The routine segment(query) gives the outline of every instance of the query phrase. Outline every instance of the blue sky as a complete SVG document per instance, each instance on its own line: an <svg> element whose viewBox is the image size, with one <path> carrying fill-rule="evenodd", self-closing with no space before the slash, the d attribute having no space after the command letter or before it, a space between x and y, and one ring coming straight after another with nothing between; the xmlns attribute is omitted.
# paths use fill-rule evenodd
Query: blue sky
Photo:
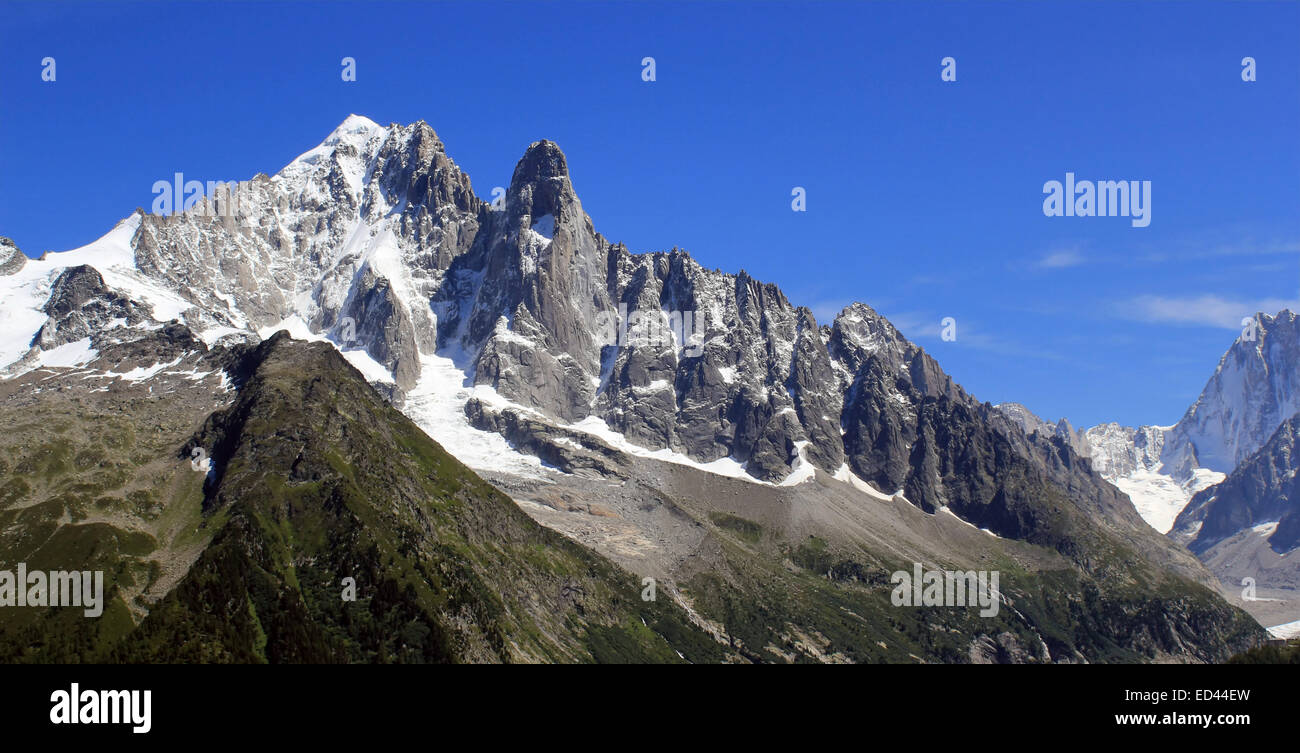
<svg viewBox="0 0 1300 753"><path fill-rule="evenodd" d="M0 0L0 230L31 255L84 245L153 197L152 184L179 171L206 179L241 179L276 171L355 111L382 123L428 121L484 199L507 180L528 143L549 137L566 151L575 188L599 231L639 252L684 247L704 265L775 282L822 320L852 300L864 300L889 317L980 399L1017 400L1049 419L1173 424L1199 392L1247 313L1297 304L1300 282L1300 4L1254 3L455 3L18 3ZM1151 225L1135 229L1126 217L1044 217L1043 184L1070 171L1081 179L1152 181ZM939 339L941 318L957 319L957 341ZM940 81L942 57L956 58L956 82ZM340 59L357 59L357 81L342 82ZM806 188L807 212L790 210L794 186ZM1257 81L1241 81L1241 58L1256 59ZM57 81L41 81L41 59L55 57ZM655 57L657 81L641 81L643 57Z"/></svg>

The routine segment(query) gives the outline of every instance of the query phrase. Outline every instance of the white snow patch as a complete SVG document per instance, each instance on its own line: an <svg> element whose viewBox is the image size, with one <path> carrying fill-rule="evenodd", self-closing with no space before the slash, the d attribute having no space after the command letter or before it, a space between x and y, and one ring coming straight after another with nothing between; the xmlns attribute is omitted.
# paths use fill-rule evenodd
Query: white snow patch
<svg viewBox="0 0 1300 753"><path fill-rule="evenodd" d="M129 243L143 220L139 214L133 214L119 222L112 230L91 243L69 251L50 254L44 262L37 261L34 263L47 265L47 271L85 264L93 267L102 274L114 269L135 270L134 252Z"/></svg>
<svg viewBox="0 0 1300 753"><path fill-rule="evenodd" d="M221 338L228 335L249 331L243 328L224 326L213 326L203 331L199 336L207 346L211 347Z"/></svg>
<svg viewBox="0 0 1300 753"><path fill-rule="evenodd" d="M1180 484L1170 476L1149 469L1137 469L1128 475L1112 480L1116 487L1129 496L1141 517L1158 532L1165 534L1169 532L1177 516L1197 491L1220 482L1225 478L1225 474L1202 468L1195 470L1192 479L1185 484Z"/></svg>
<svg viewBox="0 0 1300 753"><path fill-rule="evenodd" d="M276 324L264 327L257 331L259 336L264 340L268 339L281 330L287 330L290 337L301 340L312 341L329 341L325 335L312 332L308 326L296 313Z"/></svg>
<svg viewBox="0 0 1300 753"><path fill-rule="evenodd" d="M80 340L64 344L40 353L37 362L40 366L55 367L69 367L80 366L93 360L98 357L97 351L92 348L90 338L86 337Z"/></svg>
<svg viewBox="0 0 1300 753"><path fill-rule="evenodd" d="M940 513L945 513L965 525L995 538L1003 538L988 529L978 527L962 518L952 511L946 506L940 508Z"/></svg>
<svg viewBox="0 0 1300 753"><path fill-rule="evenodd" d="M1268 632L1275 638L1280 639L1288 639L1300 637L1300 620L1277 625L1267 628Z"/></svg>
<svg viewBox="0 0 1300 753"><path fill-rule="evenodd" d="M648 385L642 386L633 386L632 390L634 394L639 395L648 394L662 391L671 387L670 381L664 379L652 380Z"/></svg>
<svg viewBox="0 0 1300 753"><path fill-rule="evenodd" d="M503 315L497 319L493 332L493 338L503 343L507 342L514 343L526 346L530 348L536 348L537 344L533 341L525 336L509 328L509 319Z"/></svg>
<svg viewBox="0 0 1300 753"><path fill-rule="evenodd" d="M358 369L368 381L376 381L390 384L395 383L395 379L389 369L375 359L366 351L360 348L345 350L340 350L341 355L353 366Z"/></svg>
<svg viewBox="0 0 1300 753"><path fill-rule="evenodd" d="M775 486L773 484L757 479L747 473L743 464L730 457L720 458L711 462L703 463L670 449L651 450L628 442L623 434L612 430L603 419L595 416L589 416L579 422L562 426L571 430L584 432L601 439L611 446L633 455L689 466L712 473L761 485Z"/></svg>
<svg viewBox="0 0 1300 753"><path fill-rule="evenodd" d="M114 377L125 381L138 382L148 379L165 369L178 364L183 358L179 357L168 363L156 363L146 367L138 367L122 373L106 372L104 377Z"/></svg>
<svg viewBox="0 0 1300 753"><path fill-rule="evenodd" d="M274 176L273 180L297 182L323 164L340 144L347 144L355 148L361 159L343 161L360 163L360 175L355 164L343 164L346 179L355 196L364 177L364 148L371 138L381 138L387 134L387 129L363 116L352 114L319 145L297 157Z"/></svg>
<svg viewBox="0 0 1300 753"><path fill-rule="evenodd" d="M515 451L502 436L494 432L481 431L471 426L463 408L470 397L477 397L487 404L499 405L506 401L486 386L468 387L464 385L466 376L451 359L433 355L426 355L421 358L421 377L413 389L407 393L404 411L422 430L459 460L476 471L494 471L545 480L547 472L537 457Z"/></svg>
<svg viewBox="0 0 1300 753"><path fill-rule="evenodd" d="M892 501L893 497L878 490L868 482L857 476L850 468L846 462L834 473L834 478L843 482L847 483L857 490L865 493L869 496L880 501Z"/></svg>
<svg viewBox="0 0 1300 753"><path fill-rule="evenodd" d="M85 264L92 266L109 282L108 270L115 267L134 268L134 255L128 243L142 221L139 215L133 215L121 221L109 232L90 244L71 251L48 254L44 260L29 258L23 267L13 275L0 277L0 367L12 364L29 352L33 337L48 318L43 309L48 299L54 279L67 267ZM127 289L135 297L135 290Z"/></svg>
<svg viewBox="0 0 1300 753"><path fill-rule="evenodd" d="M809 442L805 440L795 441L796 457L792 464L792 472L780 482L780 486L793 486L815 479L815 467L805 456L804 451Z"/></svg>
<svg viewBox="0 0 1300 753"><path fill-rule="evenodd" d="M532 224L530 230L544 241L548 245L553 240L555 225L555 219L553 215L549 213L536 219Z"/></svg>
<svg viewBox="0 0 1300 753"><path fill-rule="evenodd" d="M259 336L265 340L281 330L286 330L292 338L313 342L330 342L349 363L360 371L368 381L377 381L390 384L396 382L390 370L371 356L368 352L361 348L344 349L324 334L313 332L298 315L294 314L278 323L258 330Z"/></svg>

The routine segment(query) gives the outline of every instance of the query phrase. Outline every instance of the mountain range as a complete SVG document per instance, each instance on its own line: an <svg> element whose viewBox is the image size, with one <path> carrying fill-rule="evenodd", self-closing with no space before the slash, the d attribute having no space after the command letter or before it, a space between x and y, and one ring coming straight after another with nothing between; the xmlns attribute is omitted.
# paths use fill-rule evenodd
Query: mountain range
<svg viewBox="0 0 1300 753"><path fill-rule="evenodd" d="M1220 595L1217 578L1182 545L1145 523L1123 483L1139 472L1166 476L1191 493L1262 449L1294 403L1295 316L1261 317L1259 341L1225 357L1206 395L1170 430L1047 425L1022 407L979 402L870 306L855 302L826 324L749 274L707 270L682 249L638 254L600 234L582 208L559 146L538 140L523 152L501 203L482 201L427 123L383 126L356 115L278 172L238 184L238 202L215 195L170 216L138 210L90 246L33 260L0 243L0 411L11 428L0 490L0 561L108 570L113 602L93 626L58 613L0 613L0 652L14 660L381 661L1217 661L1261 640L1264 631ZM888 573L913 566L1001 571L1000 614L892 607ZM353 603L334 596L345 577L364 595Z"/></svg>
<svg viewBox="0 0 1300 753"><path fill-rule="evenodd" d="M1299 632L1300 572L1290 555L1300 544L1294 536L1294 481L1300 462L1293 452L1296 425L1300 422L1300 317L1286 309L1274 316L1256 313L1223 356L1200 395L1176 425L1127 427L1114 423L1102 424L1078 433L1063 419L1053 426L1016 403L997 406L1026 430L1068 440L1108 480L1129 496L1146 521L1201 557L1231 592L1251 593L1242 584L1258 590L1243 602L1266 623L1287 620L1279 632L1289 636Z"/></svg>

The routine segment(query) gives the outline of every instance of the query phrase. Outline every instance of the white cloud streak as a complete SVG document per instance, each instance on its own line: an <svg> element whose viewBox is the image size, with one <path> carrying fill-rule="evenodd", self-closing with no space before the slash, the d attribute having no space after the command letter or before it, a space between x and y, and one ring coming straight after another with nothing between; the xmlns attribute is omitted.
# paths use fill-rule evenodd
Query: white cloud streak
<svg viewBox="0 0 1300 753"><path fill-rule="evenodd" d="M1202 294L1195 296L1173 297L1154 295L1141 295L1129 302L1117 304L1116 309L1122 317L1143 322L1212 327L1231 330L1240 330L1242 319L1260 312L1272 315L1286 307L1294 311L1300 310L1300 301L1271 298L1250 301L1226 299L1214 294Z"/></svg>

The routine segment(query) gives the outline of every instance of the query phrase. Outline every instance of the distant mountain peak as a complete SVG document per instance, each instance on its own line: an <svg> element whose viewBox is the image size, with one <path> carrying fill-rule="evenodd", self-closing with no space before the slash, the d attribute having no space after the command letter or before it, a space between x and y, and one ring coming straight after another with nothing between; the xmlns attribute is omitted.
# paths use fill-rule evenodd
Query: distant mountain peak
<svg viewBox="0 0 1300 753"><path fill-rule="evenodd" d="M1300 410L1300 319L1287 308L1273 315L1261 312L1253 315L1254 326L1243 329L1220 359L1213 375L1179 422L1172 426L1124 427L1114 423L1097 425L1087 431L1088 451L1097 470L1131 497L1139 511L1158 530L1167 532L1194 497L1223 479L1265 444L1283 422Z"/></svg>
<svg viewBox="0 0 1300 753"><path fill-rule="evenodd" d="M1225 353L1201 393L1170 433L1163 458L1166 467L1185 475L1191 467L1204 467L1222 473L1229 473L1266 442L1281 423L1300 410L1300 320L1287 308L1275 315L1257 313L1255 331L1242 333Z"/></svg>

